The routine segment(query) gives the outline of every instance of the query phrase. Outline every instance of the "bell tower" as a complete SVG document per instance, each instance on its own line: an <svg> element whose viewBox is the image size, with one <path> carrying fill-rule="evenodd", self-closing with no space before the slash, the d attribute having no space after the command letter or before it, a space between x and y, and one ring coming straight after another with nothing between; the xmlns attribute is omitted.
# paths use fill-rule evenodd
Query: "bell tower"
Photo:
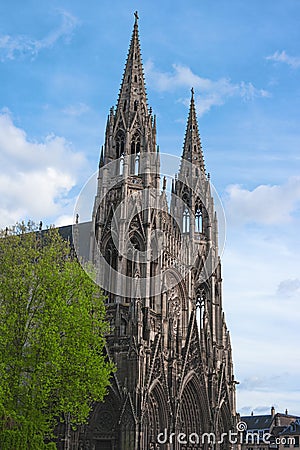
<svg viewBox="0 0 300 450"><path fill-rule="evenodd" d="M206 172L196 114L194 91L192 93L182 156L178 174L171 182L172 188L168 199L166 179L160 180L160 154L156 142L156 119L148 105L143 70L139 38L138 16L135 12L135 20L116 108L111 108L107 122L104 146L101 151L97 191L94 203L90 249L91 260L98 269L97 278L106 295L107 317L111 325L107 340L107 356L115 362L117 369L104 403L95 405L88 425L83 428L77 438L82 448L97 450L208 449L212 442L201 441L203 433L212 433L216 438L214 449L227 449L229 444L225 437L224 443L219 442L221 434L235 428L235 392L230 339L223 314L221 264L218 252L218 226L209 176ZM180 433L185 433L187 440L185 444L179 442ZM188 441L188 436L194 436L193 441Z"/></svg>

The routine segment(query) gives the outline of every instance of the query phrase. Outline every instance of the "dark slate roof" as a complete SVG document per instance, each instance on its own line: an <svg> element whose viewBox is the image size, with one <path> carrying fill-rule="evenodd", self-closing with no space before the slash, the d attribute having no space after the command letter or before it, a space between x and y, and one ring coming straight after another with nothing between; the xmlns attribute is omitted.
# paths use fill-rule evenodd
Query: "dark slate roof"
<svg viewBox="0 0 300 450"><path fill-rule="evenodd" d="M276 426L283 426L287 427L289 425L294 421L300 417L293 415L278 413L275 415L274 424Z"/></svg>
<svg viewBox="0 0 300 450"><path fill-rule="evenodd" d="M289 415L288 414L276 413L275 416L269 415L255 415L245 416L241 417L241 421L246 422L248 430L257 430L270 429L273 424L272 434L274 429L276 434L278 433L290 425L290 423L295 421L297 418L297 416ZM300 426L300 421L299 424Z"/></svg>
<svg viewBox="0 0 300 450"><path fill-rule="evenodd" d="M241 417L241 421L246 422L248 430L252 430L269 429L273 420L273 416L271 415L251 415L249 416L245 416Z"/></svg>
<svg viewBox="0 0 300 450"><path fill-rule="evenodd" d="M89 260L90 248L90 240L92 223L90 220L89 222L85 222L77 224L64 226L58 228L60 235L72 245L75 239L75 250L77 255L79 259L83 259L87 262Z"/></svg>
<svg viewBox="0 0 300 450"><path fill-rule="evenodd" d="M284 429L280 434L281 435L300 435L300 419L297 419Z"/></svg>
<svg viewBox="0 0 300 450"><path fill-rule="evenodd" d="M287 427L285 426L274 426L272 429L272 435L276 437Z"/></svg>

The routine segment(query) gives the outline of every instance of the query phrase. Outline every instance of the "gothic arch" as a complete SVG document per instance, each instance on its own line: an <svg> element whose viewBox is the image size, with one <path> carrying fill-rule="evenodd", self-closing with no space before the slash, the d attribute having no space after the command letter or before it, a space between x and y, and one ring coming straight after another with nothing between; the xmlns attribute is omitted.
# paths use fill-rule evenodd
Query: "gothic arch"
<svg viewBox="0 0 300 450"><path fill-rule="evenodd" d="M182 193L182 200L185 206L189 208L191 203L191 195L189 191L188 192L187 188L184 188L183 192Z"/></svg>
<svg viewBox="0 0 300 450"><path fill-rule="evenodd" d="M162 282L162 292L168 293L169 289L169 285L171 289L172 288L176 288L182 307L182 310L187 310L187 302L188 296L185 285L182 279L182 275L179 273L174 269L169 268L163 273ZM184 320L184 326L188 327L187 326L187 322L186 324ZM164 295L162 295L162 300L164 297ZM182 317L184 318L184 314Z"/></svg>
<svg viewBox="0 0 300 450"><path fill-rule="evenodd" d="M142 235L138 230L134 230L129 233L129 241L131 244L131 246L134 246L137 250L141 252L145 251L145 244L144 239Z"/></svg>
<svg viewBox="0 0 300 450"><path fill-rule="evenodd" d="M194 210L195 218L195 231L201 233L205 233L205 231L210 222L210 216L207 208L207 204L203 198L198 197L196 198L195 205L195 212Z"/></svg>
<svg viewBox="0 0 300 450"><path fill-rule="evenodd" d="M180 394L179 409L177 412L177 419L176 424L177 428L188 434L195 433L200 434L209 430L210 409L209 408L205 386L200 382L199 378L195 372L191 371L187 375L182 384Z"/></svg>
<svg viewBox="0 0 300 450"><path fill-rule="evenodd" d="M125 134L123 130L119 130L117 134L115 139L116 145L116 157L119 158L123 155L124 155L125 149Z"/></svg>
<svg viewBox="0 0 300 450"><path fill-rule="evenodd" d="M186 207L183 212L183 223L182 232L185 233L189 233L190 229L190 212L188 208Z"/></svg>
<svg viewBox="0 0 300 450"><path fill-rule="evenodd" d="M196 285L195 290L196 312L197 312L198 324L202 330L203 328L204 330L204 318L206 315L207 319L210 315L210 311L209 306L210 308L211 293L211 289L208 283L206 282L205 282L200 284Z"/></svg>
<svg viewBox="0 0 300 450"><path fill-rule="evenodd" d="M144 260L145 243L142 235L138 229L133 229L129 233L126 250L126 287L124 293L126 297L130 298L136 294L137 284L136 285L137 278L144 278L146 274L145 273L145 258Z"/></svg>
<svg viewBox="0 0 300 450"><path fill-rule="evenodd" d="M232 420L232 416L230 412L229 405L229 401L227 397L226 400L226 401L222 403L220 414L220 425L221 429L225 432L229 432L227 431L232 428L233 425Z"/></svg>
<svg viewBox="0 0 300 450"><path fill-rule="evenodd" d="M104 292L107 297L109 302L111 299L111 292L113 292L112 285L113 287L117 269L118 251L116 247L110 234L106 238L102 246L103 250L103 256L107 263L103 268L105 271L105 278L107 281L108 290Z"/></svg>
<svg viewBox="0 0 300 450"><path fill-rule="evenodd" d="M202 210L203 212L202 205L203 204L196 203L195 208L195 232L198 233L203 233L203 217Z"/></svg>
<svg viewBox="0 0 300 450"><path fill-rule="evenodd" d="M85 430L85 440L91 436L96 439L103 438L111 441L114 437L114 433L118 426L118 422L120 407L120 401L115 394L112 388L109 389L109 394L106 396L105 403L96 403L92 411L89 422L89 426Z"/></svg>
<svg viewBox="0 0 300 450"><path fill-rule="evenodd" d="M152 384L150 388L146 406L144 412L142 425L144 448L146 449L150 449L152 444L156 445L158 435L165 430L169 430L170 425L169 421L170 415L169 402L168 404L167 396L164 390L162 385L159 380L155 380ZM165 449L164 445L161 445L161 449Z"/></svg>
<svg viewBox="0 0 300 450"><path fill-rule="evenodd" d="M131 156L130 173L136 175L138 175L140 171L140 161L141 143L141 139L140 132L136 131L131 140L130 150Z"/></svg>
<svg viewBox="0 0 300 450"><path fill-rule="evenodd" d="M186 300L188 296L184 283L182 279L182 275L174 269L168 268L163 274L162 283L163 291L167 291L168 290L168 286L170 282L167 278L171 279L171 285L169 286L175 286L178 290L181 299L182 299L183 303L183 307L186 308L187 307ZM176 282L175 284L173 280L172 282L172 277Z"/></svg>
<svg viewBox="0 0 300 450"><path fill-rule="evenodd" d="M109 233L104 240L102 245L104 257L110 267L111 267L116 270L117 262L118 251L116 247L110 234L111 233Z"/></svg>
<svg viewBox="0 0 300 450"><path fill-rule="evenodd" d="M221 436L223 432L227 434L227 437L226 435L224 441L219 448L223 450L227 449L229 444L228 439L229 430L233 430L232 414L230 413L228 400L227 398L227 403L222 403L222 405L219 411L219 414L217 418L216 430L218 435Z"/></svg>

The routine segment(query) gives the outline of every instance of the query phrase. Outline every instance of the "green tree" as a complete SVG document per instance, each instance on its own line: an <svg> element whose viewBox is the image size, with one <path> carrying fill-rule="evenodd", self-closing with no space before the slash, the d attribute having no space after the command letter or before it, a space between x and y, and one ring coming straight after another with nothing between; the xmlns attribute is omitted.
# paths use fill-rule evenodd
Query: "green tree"
<svg viewBox="0 0 300 450"><path fill-rule="evenodd" d="M105 308L100 290L71 255L69 245L53 227L41 233L32 225L19 224L11 230L2 231L0 236L0 450L31 450L57 447L52 443L43 443L51 441L54 429L58 421L68 417L73 425L84 423L87 419L93 402L103 400L113 368L103 355L104 337L108 325L105 321Z"/></svg>

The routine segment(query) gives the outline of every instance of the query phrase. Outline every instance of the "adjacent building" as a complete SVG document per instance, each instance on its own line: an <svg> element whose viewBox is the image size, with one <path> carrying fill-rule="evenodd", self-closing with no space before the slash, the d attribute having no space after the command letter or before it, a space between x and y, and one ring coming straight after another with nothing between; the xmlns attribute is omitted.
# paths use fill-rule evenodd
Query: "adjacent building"
<svg viewBox="0 0 300 450"><path fill-rule="evenodd" d="M269 415L253 415L241 417L241 421L245 423L248 429L244 432L244 437L242 447L241 445L242 450L267 450L272 449L299 448L299 444L300 418L294 415L290 415L287 410L283 413L276 413L273 406Z"/></svg>

